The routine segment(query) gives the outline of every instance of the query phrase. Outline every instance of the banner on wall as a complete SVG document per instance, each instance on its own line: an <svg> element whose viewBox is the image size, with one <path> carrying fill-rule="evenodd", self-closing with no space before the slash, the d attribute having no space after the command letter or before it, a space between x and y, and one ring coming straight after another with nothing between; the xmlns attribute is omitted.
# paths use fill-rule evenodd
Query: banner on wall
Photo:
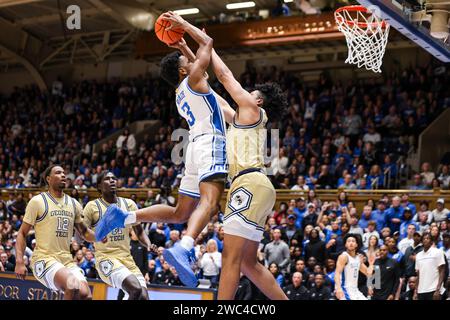
<svg viewBox="0 0 450 320"><path fill-rule="evenodd" d="M25 280L17 279L13 273L0 273L0 300L62 300L64 296L63 293L51 290L45 287L32 276L27 276ZM216 295L216 291L211 289L191 289L180 287L175 287L155 285L150 285L148 288L149 300L214 300ZM104 283L98 280L92 280L88 282L93 296L93 300L117 300L119 290L111 287Z"/></svg>

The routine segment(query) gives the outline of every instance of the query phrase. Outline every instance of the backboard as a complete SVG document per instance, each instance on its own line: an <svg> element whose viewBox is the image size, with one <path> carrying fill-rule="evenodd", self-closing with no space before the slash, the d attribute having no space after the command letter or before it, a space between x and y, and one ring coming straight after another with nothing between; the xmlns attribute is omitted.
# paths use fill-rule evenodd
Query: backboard
<svg viewBox="0 0 450 320"><path fill-rule="evenodd" d="M441 61L446 63L450 62L450 42L448 23L450 8L450 2L447 0L356 0L362 5L368 8L371 6L377 6L380 11L381 17L387 21L393 28L400 32Z"/></svg>

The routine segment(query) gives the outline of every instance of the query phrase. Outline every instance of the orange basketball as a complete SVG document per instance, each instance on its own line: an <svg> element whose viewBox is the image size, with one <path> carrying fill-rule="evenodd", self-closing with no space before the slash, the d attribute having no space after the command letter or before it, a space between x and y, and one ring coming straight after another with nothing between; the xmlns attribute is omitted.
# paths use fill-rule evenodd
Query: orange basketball
<svg viewBox="0 0 450 320"><path fill-rule="evenodd" d="M166 20L161 16L160 15L155 23L155 32L159 40L169 45L173 44L177 42L182 38L184 34L184 30L178 28L176 29L167 30L165 29L171 25L169 21Z"/></svg>

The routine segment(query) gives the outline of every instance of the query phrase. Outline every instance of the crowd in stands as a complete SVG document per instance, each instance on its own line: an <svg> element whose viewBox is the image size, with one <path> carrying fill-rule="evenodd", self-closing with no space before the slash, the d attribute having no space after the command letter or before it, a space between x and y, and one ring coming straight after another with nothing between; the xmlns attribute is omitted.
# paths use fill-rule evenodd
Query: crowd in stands
<svg viewBox="0 0 450 320"><path fill-rule="evenodd" d="M178 128L187 128L187 124L176 115L173 90L161 80L143 76L134 79L104 83L85 81L68 86L59 81L55 81L51 93L40 92L36 87L18 88L9 95L0 96L0 188L21 188L41 185L40 174L49 163L59 163L65 166L70 188L81 189L95 187L97 175L104 169L112 170L119 178L118 188L177 187L183 172L183 164L175 165L171 160L171 150L176 142L171 140L171 133ZM288 95L289 109L280 123L269 123L269 128L280 128L279 153L271 160L272 181L277 189L378 189L399 187L399 161L403 163L408 154L416 149L418 135L450 102L448 91L444 84L448 82L448 73L432 67L409 69L397 73L385 74L383 79L371 79L364 81L333 81L324 73L316 84L306 84L293 74L271 66L258 70L250 66L240 79L245 88L250 89L257 83L271 81L279 83ZM420 171L412 179L411 189L449 188L449 159L445 157L435 168L424 162ZM104 143L94 153L93 145L110 134L136 121L144 119L159 119L163 123L156 136L147 135L139 140L126 128L117 140ZM232 101L218 82L212 82L212 86L219 94Z"/></svg>
<svg viewBox="0 0 450 320"><path fill-rule="evenodd" d="M379 203L369 199L363 210L357 210L342 191L333 202L322 201L315 195L315 189L379 189L396 187L397 163L417 148L417 136L450 102L448 91L448 72L430 67L410 69L384 75L382 79L359 81L333 81L325 74L313 85L304 83L295 75L273 67L257 70L250 65L239 81L249 90L256 83L271 81L279 83L287 94L290 108L279 123L269 123L268 128L280 128L280 152L269 165L273 173L272 181L277 189L307 190L308 197L295 199L280 205L267 222L259 256L291 299L326 299L332 297L336 256L343 250L342 237L349 232L361 235L366 256L377 255L381 244L388 246L390 260L394 259L399 267L400 290L392 294L403 296L414 286L414 256L420 249L420 236L430 231L437 246L449 258L449 218L448 206L442 198L436 203L421 202L417 207L410 203L406 194L399 198L384 197ZM85 81L69 85L56 80L50 92L41 92L35 87L17 88L12 94L0 96L0 188L10 190L8 201L0 201L0 271L14 271L14 244L30 195L21 193L20 188L43 186L40 175L49 163L61 163L65 169L71 195L85 205L89 199L80 197L80 190L96 187L97 177L102 170L111 170L119 177L118 188L160 188L162 192L156 195L149 191L147 199L132 197L140 208L159 203L176 204L170 192L178 187L183 171L183 164L173 164L170 157L175 142L169 140L174 129L188 127L176 114L173 90L160 80L145 76L133 79L104 83ZM131 246L134 257L149 283L173 285L180 285L176 271L161 258L163 250L173 245L183 236L185 225L146 224L145 229L153 243L159 247L158 252L138 257L139 243L134 237ZM223 244L222 214L218 213L196 241L197 271L199 277L210 280L213 287L217 285L221 269L221 252ZM434 168L424 162L409 188L416 191L434 188L450 189L449 160L444 158L439 166ZM155 137L147 136L138 141L127 127L116 140L103 144L97 152L93 152L93 144L137 120L158 119L164 124ZM98 277L94 266L95 252L92 246L74 238L71 248L74 258L88 277ZM243 276L237 296L261 300L265 297ZM35 243L32 234L27 239L26 262L32 254ZM221 95L231 101L219 83L212 81L211 86ZM368 288L364 286L364 277L360 277L362 293L368 294Z"/></svg>
<svg viewBox="0 0 450 320"><path fill-rule="evenodd" d="M358 210L352 201L348 201L346 192L341 192L334 201L323 201L312 193L306 198L302 197L281 203L268 218L258 254L259 261L269 269L278 283L283 288L290 299L307 300L325 300L334 298L334 275L337 257L344 249L343 239L347 233L357 234L363 244L359 251L366 260L373 256L380 261L388 260L396 268L392 287L383 288L383 294L367 287L367 277L359 273L359 290L375 299L385 298L392 295L392 299L411 299L416 279L415 257L423 248L421 241L423 235L431 234L435 246L446 258L446 276L445 287L450 289L449 267L450 257L450 212L448 203L441 197L434 203L423 201L417 206L411 203L408 194L391 197L385 195L378 201L369 199L362 209ZM130 246L132 255L149 284L181 286L176 270L164 261L162 252L177 243L184 235L187 226L158 223L144 224L144 229L153 244L159 248L156 252L146 252L133 233ZM219 211L195 241L196 273L200 279L209 279L213 288L217 287L221 270L221 254L224 236L222 225L223 213ZM22 222L26 201L20 193L16 196L12 195L7 202L0 202L0 271L15 271L15 238ZM98 278L95 262L95 248L75 235L71 245L71 254L88 278ZM242 299L266 299L264 295L243 275L236 296ZM145 207L157 203L175 204L175 199L165 194L156 195L149 190L147 199L135 199L139 207ZM28 236L25 262L28 266L35 245L34 234ZM386 259L381 256L381 249L388 250Z"/></svg>

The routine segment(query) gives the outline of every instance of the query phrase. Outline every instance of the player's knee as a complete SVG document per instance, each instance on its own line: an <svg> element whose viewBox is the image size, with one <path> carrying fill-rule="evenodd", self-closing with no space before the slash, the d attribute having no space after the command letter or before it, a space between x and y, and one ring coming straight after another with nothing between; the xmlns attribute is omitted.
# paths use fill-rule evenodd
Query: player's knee
<svg viewBox="0 0 450 320"><path fill-rule="evenodd" d="M129 293L129 300L143 300L142 297L142 286L141 288L140 284L135 284L133 283L129 285L128 295Z"/></svg>
<svg viewBox="0 0 450 320"><path fill-rule="evenodd" d="M141 289L141 293L139 297L139 300L148 300L148 294L146 289L142 287Z"/></svg>
<svg viewBox="0 0 450 320"><path fill-rule="evenodd" d="M202 211L204 211L210 215L210 216L215 214L217 212L218 208L216 203L210 199L204 199L202 202L202 199L199 206L204 210Z"/></svg>
<svg viewBox="0 0 450 320"><path fill-rule="evenodd" d="M90 290L89 289L89 288L82 287L79 291L79 296L80 300L92 300L92 295Z"/></svg>
<svg viewBox="0 0 450 320"><path fill-rule="evenodd" d="M255 269L256 265L257 262L255 260L247 259L243 259L241 263L241 269L244 274L247 275L251 272L250 271Z"/></svg>
<svg viewBox="0 0 450 320"><path fill-rule="evenodd" d="M190 212L186 211L188 210L184 210L181 208L177 207L175 211L174 218L174 223L175 223L179 224L187 222L190 216Z"/></svg>

